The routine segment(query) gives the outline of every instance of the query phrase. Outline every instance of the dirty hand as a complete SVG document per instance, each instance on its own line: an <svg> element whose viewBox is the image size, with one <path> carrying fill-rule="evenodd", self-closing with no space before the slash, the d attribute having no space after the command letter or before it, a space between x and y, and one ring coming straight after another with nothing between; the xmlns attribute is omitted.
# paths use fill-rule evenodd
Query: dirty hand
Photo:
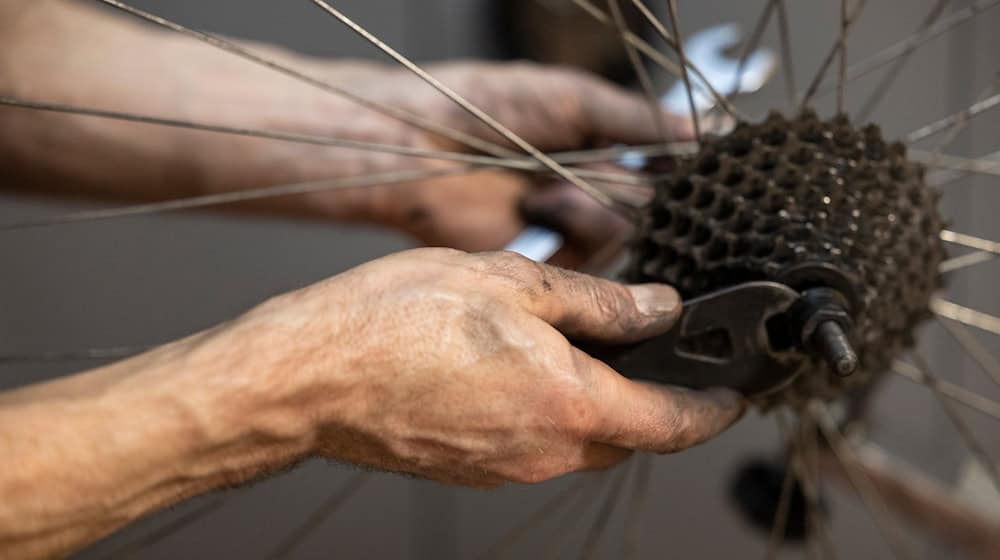
<svg viewBox="0 0 1000 560"><path fill-rule="evenodd" d="M70 2L14 2L0 7L6 49L0 50L0 91L9 96L207 124L305 134L417 148L468 152L467 147L196 41L136 25L135 21ZM30 189L135 199L161 200L301 182L374 175L405 169L435 171L457 163L357 150L9 108L0 108L0 156L9 161L10 184ZM577 258L628 229L628 224L576 190L545 175L481 169L459 175L392 184L264 199L244 204L247 208L326 220L358 221L397 228L424 243L475 251L502 248L525 225L519 205L528 202L533 216L563 230ZM583 72L521 63L464 62L429 66L428 71L541 150L554 151L660 140L655 122L641 98ZM415 113L425 120L512 147L491 130L414 75L396 65L313 58L261 44L247 44L248 49L367 100ZM685 119L663 115L669 137L690 138L692 128Z"/></svg>
<svg viewBox="0 0 1000 560"><path fill-rule="evenodd" d="M300 427L312 453L380 469L414 474L440 481L485 488L509 481L537 482L575 471L606 468L628 457L632 451L673 452L695 445L719 433L740 417L745 405L737 394L721 389L698 392L629 380L574 347L571 341L629 342L666 332L681 311L678 295L664 285L628 286L532 262L509 253L468 254L447 249L418 249L377 260L314 286L268 301L216 335L218 343L234 352L266 347L242 375L267 402L253 401L241 417L278 419Z"/></svg>

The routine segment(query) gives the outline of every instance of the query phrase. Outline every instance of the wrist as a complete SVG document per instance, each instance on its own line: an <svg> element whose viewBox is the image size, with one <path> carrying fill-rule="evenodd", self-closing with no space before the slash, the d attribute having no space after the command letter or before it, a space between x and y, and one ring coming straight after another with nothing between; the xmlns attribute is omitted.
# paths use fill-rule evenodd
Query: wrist
<svg viewBox="0 0 1000 560"><path fill-rule="evenodd" d="M0 394L0 441L8 454L16 459L0 478L0 541L23 542L27 553L37 548L41 557L94 540L145 514L197 494L232 485L293 462L307 453L308 440L299 433L291 434L255 429L254 415L232 404L242 398L233 388L238 372L227 371L221 358L206 363L199 348L208 348L202 334L133 358L82 374Z"/></svg>
<svg viewBox="0 0 1000 560"><path fill-rule="evenodd" d="M277 376L274 354L259 346L273 343L242 336L239 327L227 324L158 349L146 358L150 363L138 364L145 378L138 400L163 402L161 408L174 409L182 423L176 430L188 440L187 453L192 477L205 476L212 487L237 484L260 474L282 468L307 456L312 452L315 432L303 410L290 404L280 383L273 382Z"/></svg>
<svg viewBox="0 0 1000 560"><path fill-rule="evenodd" d="M109 470L108 480L129 481L130 491L118 497L115 508L135 509L137 515L176 500L222 487L231 486L284 467L306 457L312 451L312 431L303 423L275 405L265 388L255 386L256 356L267 352L250 352L247 348L227 347L222 328L200 333L133 358L69 379L78 386L69 388L83 423L94 421L96 430L87 436L97 445L108 442L99 459ZM144 497L136 503L129 496Z"/></svg>

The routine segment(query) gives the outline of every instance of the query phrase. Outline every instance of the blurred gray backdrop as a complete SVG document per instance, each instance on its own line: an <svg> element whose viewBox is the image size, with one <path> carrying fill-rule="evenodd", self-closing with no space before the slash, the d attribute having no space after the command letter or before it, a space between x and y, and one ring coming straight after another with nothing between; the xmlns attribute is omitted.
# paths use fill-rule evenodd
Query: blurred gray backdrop
<svg viewBox="0 0 1000 560"><path fill-rule="evenodd" d="M388 232L211 213L143 217L0 234L0 349L11 353L153 343L179 337L233 316L269 296L317 281L370 259L409 246L408 241ZM559 480L536 487L514 486L491 492L466 491L382 474L375 477L294 551L295 558L470 558L573 479ZM772 423L753 415L715 442L679 455L657 458L641 525L637 527L642 558L723 558L762 554L764 538L741 521L727 501L727 481L743 458L777 453L777 438ZM221 507L190 528L139 552L141 558L259 558L301 523L354 473L352 468L316 461L246 488L225 493ZM900 76L876 118L892 137L967 105L997 76L1000 17L995 11L922 48ZM276 42L314 55L384 58L306 1L137 1L133 4L195 27L240 37ZM339 7L401 51L421 61L482 56L492 51L488 42L490 23L481 0L371 0L339 3ZM907 382L890 380L879 401L879 440L948 480L956 478L965 452L931 396ZM872 1L852 36L850 56L872 53L915 30L933 2L929 0ZM834 38L840 3L831 1L789 2L799 83L810 77ZM959 230L998 240L1000 232L993 215L998 201L996 180L977 178L952 186L943 208ZM880 558L889 556L866 511L843 492L829 494L835 537L844 558ZM723 21L739 21L748 29L765 0L735 1L681 1L681 19L689 32ZM950 298L998 314L1000 305L996 292L997 264L990 263L951 281ZM949 377L996 398L1000 396L935 328L928 328L926 347ZM201 498L149 518L81 554L82 558L98 558L213 499ZM70 373L91 364L0 365L0 389ZM551 524L526 538L522 557L531 558L555 542L576 556L590 517L564 535ZM0 220L62 212L81 207L74 203L35 200L8 194L0 196ZM995 120L984 119L961 136L951 153L980 156L1000 146ZM617 558L622 536L623 507L613 516L597 557ZM759 95L745 101L744 108L759 116L782 99L780 76ZM572 515L593 515L603 494L583 494ZM851 86L849 100L858 103L875 83L878 73ZM971 418L996 453L996 426ZM926 558L943 558L948 550L927 544ZM764 43L778 47L773 26ZM801 548L789 547L787 557L802 555ZM954 1L948 10L960 9L969 2ZM829 95L819 108L830 111Z"/></svg>

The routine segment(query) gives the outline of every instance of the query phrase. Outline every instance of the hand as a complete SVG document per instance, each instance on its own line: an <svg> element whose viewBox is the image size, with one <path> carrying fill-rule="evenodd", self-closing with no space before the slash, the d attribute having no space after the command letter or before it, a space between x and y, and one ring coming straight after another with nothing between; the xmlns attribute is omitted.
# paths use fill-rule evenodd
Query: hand
<svg viewBox="0 0 1000 560"><path fill-rule="evenodd" d="M470 175L356 190L354 194L366 210L367 219L402 230L428 245L440 245L472 251L494 250L505 246L525 225L525 217L555 228L565 234L571 258L563 263L577 264L610 240L628 233L632 225L562 179L504 171L484 171ZM574 70L525 63L503 64L478 62L429 66L428 71L533 145L545 151L564 151L626 143L647 143L659 140L657 127L644 100L594 76ZM370 67L349 82L352 90L390 106L406 108L436 123L511 147L503 138L409 72L395 67ZM383 116L366 112L362 115L341 100L329 113L356 114L350 122L334 118L337 134L423 148L469 151L464 146ZM670 139L689 139L692 134L689 120L663 114ZM379 157L383 169L420 165L431 168L449 164L434 161ZM334 63L324 73L339 83L343 75Z"/></svg>
<svg viewBox="0 0 1000 560"><path fill-rule="evenodd" d="M472 487L491 487L510 481L533 483L574 471L605 468L626 458L632 451L671 452L693 446L724 430L741 415L745 404L737 394L721 389L697 392L629 380L575 348L566 338L624 343L665 332L681 311L677 293L663 285L626 286L529 261L509 253L471 255L447 249L419 249L380 259L316 285L267 301L238 319L135 357L79 374L0 393L0 444L15 461L0 473L0 550L10 557L43 558L66 555L133 520L194 495L239 484L315 455Z"/></svg>
<svg viewBox="0 0 1000 560"><path fill-rule="evenodd" d="M156 32L76 3L47 1L0 6L7 24L0 54L0 91L24 98L231 126L308 133L404 146L461 151L459 145L185 37ZM329 178L374 174L402 169L433 169L454 163L128 123L0 107L0 156L9 162L10 183L30 188L148 199L165 199ZM530 206L532 216L563 229L576 261L630 226L566 184L545 180L546 185L518 172L481 171L473 174L397 185L270 199L253 203L255 209L315 218L360 221L395 227L430 245L443 245L468 250L500 249L524 226L520 205ZM524 64L461 63L431 66L429 71L540 149L553 151L658 140L657 131L643 100L597 78L572 70ZM393 66L310 58L262 45L249 45L250 49L375 101L414 111L428 120L496 141L498 136L406 70ZM671 136L686 138L692 133L686 120L665 116ZM58 137L60 150L43 149Z"/></svg>
<svg viewBox="0 0 1000 560"><path fill-rule="evenodd" d="M243 349L256 349L254 365L233 374L247 376L239 382L267 400L250 402L233 416L253 423L260 418L293 418L305 423L312 453L379 469L410 473L440 481L478 487L494 486L507 481L536 482L574 471L606 468L626 458L634 449L661 453L681 450L706 440L732 424L744 411L743 399L725 389L697 392L629 380L574 347L567 339L626 343L665 332L681 312L678 295L663 285L628 286L532 262L507 252L475 255L444 249L419 249L379 259L312 287L268 301L219 333L211 346L239 356Z"/></svg>

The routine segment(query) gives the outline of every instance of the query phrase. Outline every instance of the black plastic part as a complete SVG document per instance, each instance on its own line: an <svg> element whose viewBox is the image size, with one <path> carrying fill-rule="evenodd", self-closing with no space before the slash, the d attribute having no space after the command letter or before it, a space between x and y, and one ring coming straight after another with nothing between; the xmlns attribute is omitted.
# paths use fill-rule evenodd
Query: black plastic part
<svg viewBox="0 0 1000 560"><path fill-rule="evenodd" d="M751 526L770 536L778 511L784 479L786 474L786 467L773 462L757 459L745 463L736 473L730 485L730 498L738 510ZM804 541L808 533L807 512L807 502L801 485L796 481L792 487L792 494L784 534L785 541L796 542ZM821 507L821 512L826 509Z"/></svg>

